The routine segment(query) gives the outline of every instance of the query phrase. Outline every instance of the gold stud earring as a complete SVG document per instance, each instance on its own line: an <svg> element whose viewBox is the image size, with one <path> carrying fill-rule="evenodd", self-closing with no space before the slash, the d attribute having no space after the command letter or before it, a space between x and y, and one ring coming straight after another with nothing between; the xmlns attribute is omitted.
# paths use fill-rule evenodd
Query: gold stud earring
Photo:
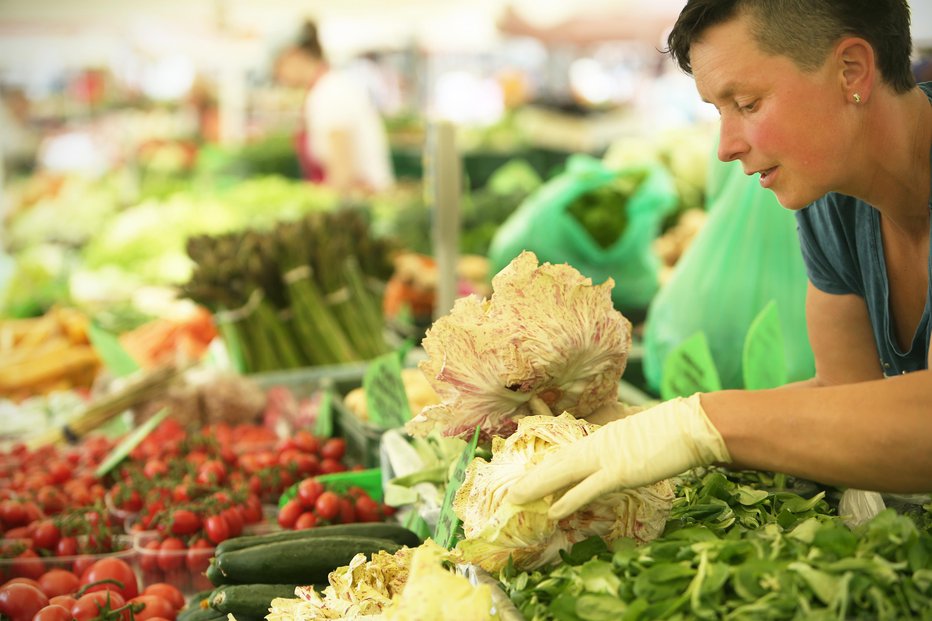
<svg viewBox="0 0 932 621"><path fill-rule="evenodd" d="M861 102L861 97L858 92L853 94L853 99L856 104L860 104Z"/></svg>

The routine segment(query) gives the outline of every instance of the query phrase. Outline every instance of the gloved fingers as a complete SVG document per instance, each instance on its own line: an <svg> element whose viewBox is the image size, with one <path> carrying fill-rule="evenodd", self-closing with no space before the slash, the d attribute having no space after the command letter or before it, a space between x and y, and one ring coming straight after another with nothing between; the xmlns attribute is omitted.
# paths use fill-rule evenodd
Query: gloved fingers
<svg viewBox="0 0 932 621"><path fill-rule="evenodd" d="M514 485L508 494L507 501L516 504L525 504L562 489L588 476L597 468L597 464L589 464L590 459L585 459L592 454L578 451L574 445L570 445L550 455L523 475Z"/></svg>
<svg viewBox="0 0 932 621"><path fill-rule="evenodd" d="M612 489L612 483L604 471L597 471L569 490L555 503L551 507L548 512L548 518L558 520L564 518L591 502Z"/></svg>
<svg viewBox="0 0 932 621"><path fill-rule="evenodd" d="M615 402L600 407L588 416L584 417L586 421L598 425L604 425L627 417L643 409L636 406L629 406L620 402Z"/></svg>

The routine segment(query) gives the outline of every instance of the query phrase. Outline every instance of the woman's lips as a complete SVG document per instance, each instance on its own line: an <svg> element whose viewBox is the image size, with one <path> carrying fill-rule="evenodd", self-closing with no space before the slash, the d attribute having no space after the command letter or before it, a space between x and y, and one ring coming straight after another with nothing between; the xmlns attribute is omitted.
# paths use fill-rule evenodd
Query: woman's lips
<svg viewBox="0 0 932 621"><path fill-rule="evenodd" d="M776 166L768 169L760 171L760 185L765 188L769 188L773 183L776 170Z"/></svg>

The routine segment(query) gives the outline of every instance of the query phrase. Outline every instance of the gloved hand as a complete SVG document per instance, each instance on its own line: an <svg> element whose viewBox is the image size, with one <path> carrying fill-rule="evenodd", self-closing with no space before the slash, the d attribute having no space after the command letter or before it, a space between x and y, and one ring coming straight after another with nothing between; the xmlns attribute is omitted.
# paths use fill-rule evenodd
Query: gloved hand
<svg viewBox="0 0 932 621"><path fill-rule="evenodd" d="M562 519L603 494L620 489L644 486L681 473L692 468L717 462L726 463L732 461L723 440L702 409L698 393L686 398L677 398L603 426L590 435L555 451L523 476L513 487L506 500L515 504L524 504L567 487L572 486L550 509L548 515L552 519Z"/></svg>

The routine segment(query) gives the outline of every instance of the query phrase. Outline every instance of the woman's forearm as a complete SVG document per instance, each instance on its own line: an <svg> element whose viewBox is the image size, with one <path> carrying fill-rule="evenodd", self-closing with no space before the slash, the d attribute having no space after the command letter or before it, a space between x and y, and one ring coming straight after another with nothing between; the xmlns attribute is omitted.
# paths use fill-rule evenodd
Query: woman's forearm
<svg viewBox="0 0 932 621"><path fill-rule="evenodd" d="M724 438L736 466L786 473L829 484L892 492L932 492L932 371L920 371L900 377L840 386L813 388L788 387L763 391L724 391L702 395L703 409Z"/></svg>

